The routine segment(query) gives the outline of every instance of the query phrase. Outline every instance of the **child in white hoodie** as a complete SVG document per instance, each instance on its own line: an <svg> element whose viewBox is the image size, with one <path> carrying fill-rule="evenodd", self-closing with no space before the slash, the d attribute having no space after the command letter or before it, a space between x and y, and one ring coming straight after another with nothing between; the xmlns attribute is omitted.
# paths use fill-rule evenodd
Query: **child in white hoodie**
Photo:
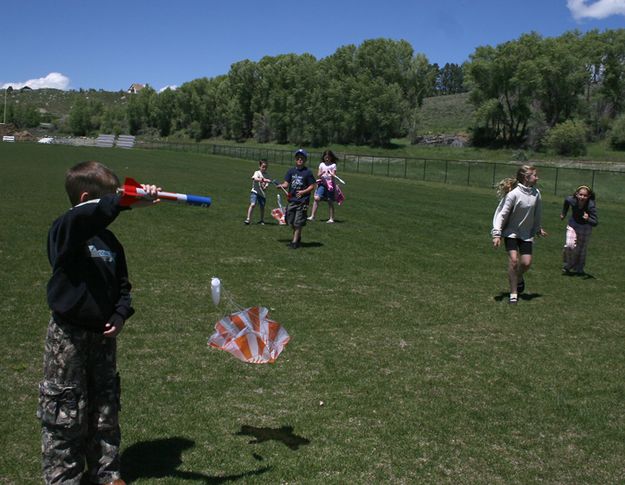
<svg viewBox="0 0 625 485"><path fill-rule="evenodd" d="M503 237L505 247L508 253L508 277L510 288L509 304L516 304L518 300L518 295L525 290L524 273L529 270L532 260L532 248L534 236L547 236L541 225L542 206L540 192L534 187L538 180L536 168L529 165L523 165L518 169L516 179L507 178L498 183L498 195L502 198L493 217L492 241L495 248L499 247Z"/></svg>

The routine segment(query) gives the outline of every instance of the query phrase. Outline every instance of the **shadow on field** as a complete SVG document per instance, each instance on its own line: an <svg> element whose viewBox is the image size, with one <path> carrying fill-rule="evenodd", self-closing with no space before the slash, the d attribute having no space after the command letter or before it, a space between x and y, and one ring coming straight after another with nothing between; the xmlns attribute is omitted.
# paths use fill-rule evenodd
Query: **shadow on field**
<svg viewBox="0 0 625 485"><path fill-rule="evenodd" d="M302 445L307 445L311 442L303 437L293 434L293 426L283 426L280 428L272 428L266 427L262 428L245 425L243 425L240 431L234 434L238 435L249 436L256 438L248 442L251 444L256 444L272 440L281 442L291 449L296 450Z"/></svg>
<svg viewBox="0 0 625 485"><path fill-rule="evenodd" d="M533 299L542 297L542 294L538 293L523 293L518 296L519 300L531 301ZM500 294L494 297L495 302L496 301L507 301L509 296L509 292L501 292Z"/></svg>
<svg viewBox="0 0 625 485"><path fill-rule="evenodd" d="M176 469L183 464L182 457L183 451L194 447L196 443L189 439L178 437L141 442L133 444L122 453L121 462L122 477L129 484L139 479L154 478L175 478L187 480L201 481L206 484L218 484L230 481L235 481L265 473L271 467L266 467L239 474L222 476L212 476L201 473L180 470Z"/></svg>
<svg viewBox="0 0 625 485"><path fill-rule="evenodd" d="M311 242L303 241L299 244L301 248L305 248L322 247L323 243L319 242L309 241ZM279 239L279 242L283 243L286 245L291 242L291 239Z"/></svg>
<svg viewBox="0 0 625 485"><path fill-rule="evenodd" d="M578 273L580 272L575 272L565 271L567 272L562 272L562 276L569 277L571 277L583 279L596 279L593 275L585 272Z"/></svg>

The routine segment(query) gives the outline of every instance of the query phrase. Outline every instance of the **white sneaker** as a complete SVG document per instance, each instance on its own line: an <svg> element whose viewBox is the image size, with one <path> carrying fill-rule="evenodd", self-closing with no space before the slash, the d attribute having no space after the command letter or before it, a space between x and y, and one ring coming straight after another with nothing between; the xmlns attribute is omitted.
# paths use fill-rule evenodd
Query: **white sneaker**
<svg viewBox="0 0 625 485"><path fill-rule="evenodd" d="M307 218L308 221L313 221L314 219L314 217L312 216L310 216L308 217Z"/></svg>
<svg viewBox="0 0 625 485"><path fill-rule="evenodd" d="M333 223L336 222L332 219L330 219L326 222L329 223Z"/></svg>

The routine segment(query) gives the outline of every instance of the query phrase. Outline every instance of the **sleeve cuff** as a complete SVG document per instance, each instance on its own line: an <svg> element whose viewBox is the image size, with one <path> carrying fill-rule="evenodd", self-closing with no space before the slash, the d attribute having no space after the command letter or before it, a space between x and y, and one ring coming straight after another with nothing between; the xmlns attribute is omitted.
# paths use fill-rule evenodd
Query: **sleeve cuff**
<svg viewBox="0 0 625 485"><path fill-rule="evenodd" d="M115 311L114 315L110 318L113 319L117 314L121 319L126 320L131 317L134 313L134 309L131 307L122 306L118 306Z"/></svg>

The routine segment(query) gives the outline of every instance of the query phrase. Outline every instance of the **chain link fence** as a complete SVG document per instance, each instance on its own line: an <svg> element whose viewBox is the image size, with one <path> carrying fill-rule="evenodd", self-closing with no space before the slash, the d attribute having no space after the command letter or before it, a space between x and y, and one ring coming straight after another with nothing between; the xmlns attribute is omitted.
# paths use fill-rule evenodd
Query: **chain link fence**
<svg viewBox="0 0 625 485"><path fill-rule="evenodd" d="M500 180L506 177L514 177L517 167L523 162L489 162L485 161L399 157L384 157L334 152L339 159L337 163L340 173L356 173L390 177L411 179L448 184L481 187L492 187ZM546 194L563 195L572 194L579 185L590 185L602 200L625 202L625 172L616 170L560 167L535 163L539 169L540 185L541 191ZM140 142L136 145L141 148L201 153L251 160L265 159L272 163L287 165L293 164L294 151L281 149L227 145L192 143L149 142ZM322 151L309 151L309 161L321 160Z"/></svg>

